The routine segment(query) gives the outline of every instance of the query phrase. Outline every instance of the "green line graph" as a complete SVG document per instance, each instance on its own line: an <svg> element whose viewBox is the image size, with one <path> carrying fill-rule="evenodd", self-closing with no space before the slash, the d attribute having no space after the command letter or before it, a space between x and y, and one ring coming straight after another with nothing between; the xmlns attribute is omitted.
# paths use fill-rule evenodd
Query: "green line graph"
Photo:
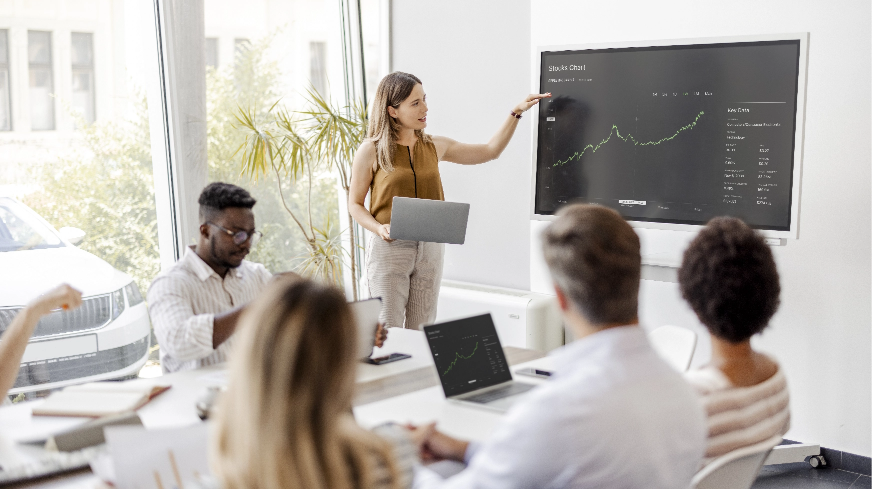
<svg viewBox="0 0 872 489"><path fill-rule="evenodd" d="M444 372L443 375L444 375L451 371L459 359L463 359L468 360L474 355L476 351L478 346L478 342L476 342L475 346L472 352L468 356L464 356L457 352L456 351L456 356L449 366Z"/></svg>
<svg viewBox="0 0 872 489"><path fill-rule="evenodd" d="M589 144L582 149L581 152L576 152L571 156L563 160L557 161L552 167L562 166L571 161L576 160L580 160L583 155L590 149L595 152L601 147L610 141L611 137L615 135L625 142L631 142L636 146L655 146L675 138L681 133L687 130L692 130L697 124L700 118L704 115L704 111L700 111L692 122L679 128L673 135L657 140L642 142L638 141L633 135L628 132L626 136L622 136L617 125L613 125L609 133L609 136L596 145Z"/></svg>

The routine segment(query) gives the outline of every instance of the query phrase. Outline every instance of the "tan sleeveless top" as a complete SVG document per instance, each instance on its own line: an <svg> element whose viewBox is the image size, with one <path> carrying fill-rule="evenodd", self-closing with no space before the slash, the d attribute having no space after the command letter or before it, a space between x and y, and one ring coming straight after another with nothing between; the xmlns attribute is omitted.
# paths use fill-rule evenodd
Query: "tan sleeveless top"
<svg viewBox="0 0 872 489"><path fill-rule="evenodd" d="M394 170L389 173L377 166L371 185L370 211L374 218L381 224L389 224L391 219L392 200L395 196L427 199L434 200L444 200L442 184L438 166L438 157L434 143L418 141L410 152L410 147L396 144L393 164Z"/></svg>

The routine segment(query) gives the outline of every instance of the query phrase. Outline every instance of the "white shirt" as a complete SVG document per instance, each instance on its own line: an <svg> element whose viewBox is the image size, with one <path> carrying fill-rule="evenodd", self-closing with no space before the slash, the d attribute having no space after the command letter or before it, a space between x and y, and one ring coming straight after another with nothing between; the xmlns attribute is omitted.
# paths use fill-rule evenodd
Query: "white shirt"
<svg viewBox="0 0 872 489"><path fill-rule="evenodd" d="M471 445L473 452L469 466L458 475L444 480L428 469L420 466L416 471L415 488L472 488L483 489L616 488L675 489L688 487L704 453L706 434L704 412L695 394L679 373L667 365L652 349L643 330L635 325L605 329L557 350L555 375L544 385L537 388L510 410L492 437L479 447Z"/></svg>
<svg viewBox="0 0 872 489"><path fill-rule="evenodd" d="M150 286L147 295L149 313L159 345L162 368L165 373L193 369L226 361L228 352L232 347L233 335L215 349L212 348L214 316L228 311L253 300L263 289L272 276L263 265L245 261L237 268L229 270L223 279L189 247L182 258L170 268L160 273Z"/></svg>

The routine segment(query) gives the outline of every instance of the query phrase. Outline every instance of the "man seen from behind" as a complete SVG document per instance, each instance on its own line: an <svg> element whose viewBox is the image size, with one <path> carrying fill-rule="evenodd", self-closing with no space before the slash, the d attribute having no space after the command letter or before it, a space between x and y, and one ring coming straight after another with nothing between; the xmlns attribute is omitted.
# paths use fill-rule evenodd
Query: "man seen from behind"
<svg viewBox="0 0 872 489"><path fill-rule="evenodd" d="M551 274L566 328L576 340L554 353L555 374L546 384L534 390L511 409L489 440L479 444L455 439L433 430L423 444L423 458L465 460L469 465L460 474L445 480L423 466L417 469L415 487L502 489L521 488L624 488L669 489L688 488L705 450L706 431L702 407L687 382L655 353L638 322L638 300L641 266L639 237L618 213L603 206L574 204L563 209L543 234L544 255ZM432 430L432 425L416 430Z"/></svg>

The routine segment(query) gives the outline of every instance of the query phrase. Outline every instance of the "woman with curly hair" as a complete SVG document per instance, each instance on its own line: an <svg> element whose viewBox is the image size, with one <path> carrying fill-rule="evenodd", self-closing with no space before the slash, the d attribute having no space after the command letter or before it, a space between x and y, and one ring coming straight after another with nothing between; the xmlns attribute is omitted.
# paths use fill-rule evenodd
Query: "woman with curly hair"
<svg viewBox="0 0 872 489"><path fill-rule="evenodd" d="M789 427L789 402L787 384L783 371L774 359L752 349L751 337L765 329L779 306L779 277L771 250L761 235L737 218L719 217L709 222L685 251L678 278L682 295L708 330L711 338L712 358L708 365L687 374L687 378L700 394L708 415L709 437L704 463L736 449L754 444L785 433Z"/></svg>

